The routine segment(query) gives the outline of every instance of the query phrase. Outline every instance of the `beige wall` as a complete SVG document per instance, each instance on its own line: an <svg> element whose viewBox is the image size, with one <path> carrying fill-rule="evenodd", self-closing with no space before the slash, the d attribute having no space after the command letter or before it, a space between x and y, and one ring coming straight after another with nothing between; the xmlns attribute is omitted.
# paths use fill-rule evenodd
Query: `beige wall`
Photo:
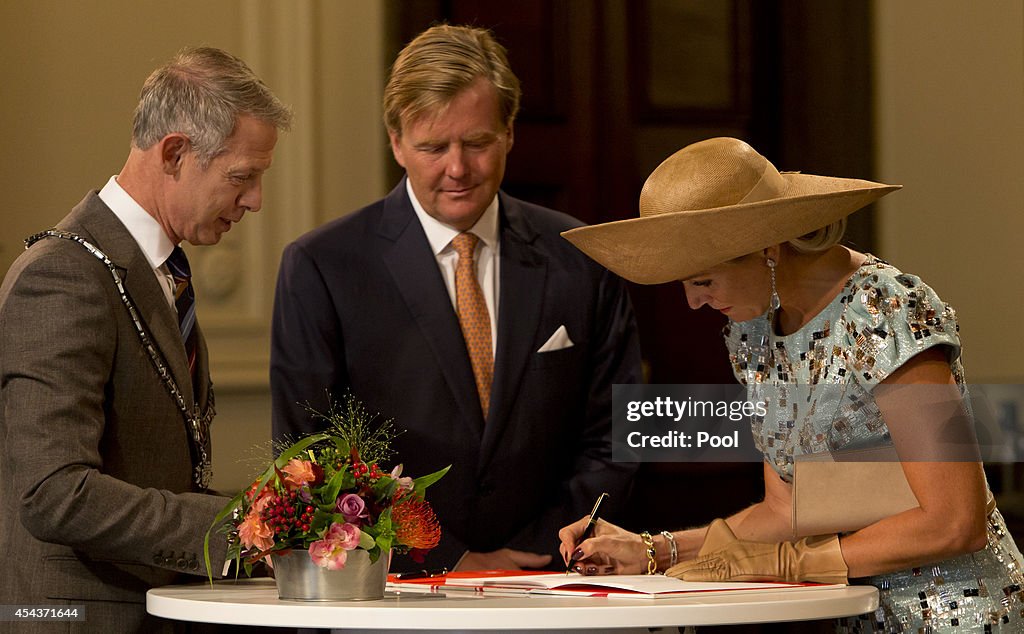
<svg viewBox="0 0 1024 634"><path fill-rule="evenodd" d="M1024 337L1020 335L1024 290L1024 57L1024 4L1017 0L990 0L966 3L953 0L875 0L876 104L879 178L906 186L884 200L880 220L880 255L900 267L921 276L959 311L968 377L971 382L1024 382Z"/></svg>
<svg viewBox="0 0 1024 634"><path fill-rule="evenodd" d="M17 0L0 3L0 44L3 61L0 65L1 111L5 151L0 152L0 176L5 196L4 219L0 235L0 270L5 270L21 249L21 238L59 220L90 188L98 188L122 165L130 138L130 119L141 83L152 68L186 43L206 43L237 51L241 41L240 31L219 26L233 23L234 3L183 2L174 13L160 9L167 3L143 1L73 3L62 0Z"/></svg>
<svg viewBox="0 0 1024 634"><path fill-rule="evenodd" d="M104 0L90 3L61 0L5 0L0 5L0 115L5 150L0 153L0 186L6 198L0 228L0 272L20 253L22 237L53 225L90 189L101 187L122 166L130 141L130 119L141 84L150 71L184 45L220 46L244 58L296 112L294 129L279 141L273 169L267 174L264 210L246 219L216 247L189 250L197 280L200 316L211 347L218 414L214 427L215 488L241 488L255 470L254 459L268 454L270 410L267 371L270 309L280 251L288 241L326 220L373 201L385 193L386 139L380 119L380 93L385 73L383 3L327 0L177 0Z"/></svg>

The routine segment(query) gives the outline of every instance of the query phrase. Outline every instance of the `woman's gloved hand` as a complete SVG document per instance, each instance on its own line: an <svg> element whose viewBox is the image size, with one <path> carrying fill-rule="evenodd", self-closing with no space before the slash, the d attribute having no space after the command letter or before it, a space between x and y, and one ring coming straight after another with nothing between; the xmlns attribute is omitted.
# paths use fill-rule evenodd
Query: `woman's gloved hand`
<svg viewBox="0 0 1024 634"><path fill-rule="evenodd" d="M689 581L777 581L796 582L809 581L825 583L847 583L848 568L842 555L838 536L834 534L803 538L797 542L763 543L738 540L724 520L716 519L709 527L704 543L695 559L677 564L666 571L666 575L677 577Z"/></svg>

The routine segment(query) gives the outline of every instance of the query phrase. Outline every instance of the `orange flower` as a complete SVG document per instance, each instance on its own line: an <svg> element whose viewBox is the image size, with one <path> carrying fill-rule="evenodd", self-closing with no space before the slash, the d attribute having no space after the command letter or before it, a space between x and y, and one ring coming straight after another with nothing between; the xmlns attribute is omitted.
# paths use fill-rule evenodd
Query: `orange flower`
<svg viewBox="0 0 1024 634"><path fill-rule="evenodd" d="M257 517L261 517L264 510L270 505L273 500L274 495L272 490L268 488L265 488L260 495L252 504L250 514L254 513Z"/></svg>
<svg viewBox="0 0 1024 634"><path fill-rule="evenodd" d="M285 484L290 488L298 488L306 484L315 484L324 477L322 468L314 464L310 461L293 458L281 469L285 474Z"/></svg>
<svg viewBox="0 0 1024 634"><path fill-rule="evenodd" d="M413 496L402 496L392 509L392 520L395 526L397 542L414 549L428 550L437 546L440 540L441 530L434 512L429 504L423 499Z"/></svg>
<svg viewBox="0 0 1024 634"><path fill-rule="evenodd" d="M261 520L259 512L254 508L248 513L243 522L239 525L238 530L239 537L243 545L247 548L251 548L255 546L259 551L264 551L275 545L272 538L273 533L272 529Z"/></svg>
<svg viewBox="0 0 1024 634"><path fill-rule="evenodd" d="M250 486L247 490L245 495L246 499L251 501L256 492L256 491L259 486L260 480L256 479Z"/></svg>

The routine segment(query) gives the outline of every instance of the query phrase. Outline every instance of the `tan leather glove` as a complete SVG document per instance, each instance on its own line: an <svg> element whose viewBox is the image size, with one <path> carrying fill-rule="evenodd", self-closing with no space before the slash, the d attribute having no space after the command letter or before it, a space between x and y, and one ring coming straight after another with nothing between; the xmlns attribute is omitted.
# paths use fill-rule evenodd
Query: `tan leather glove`
<svg viewBox="0 0 1024 634"><path fill-rule="evenodd" d="M696 559L680 563L668 569L665 574L689 581L784 581L791 582L810 581L826 583L847 583L848 568L842 555L838 536L833 534L803 538L797 542L763 543L738 540L724 520L716 519L711 525Z"/></svg>

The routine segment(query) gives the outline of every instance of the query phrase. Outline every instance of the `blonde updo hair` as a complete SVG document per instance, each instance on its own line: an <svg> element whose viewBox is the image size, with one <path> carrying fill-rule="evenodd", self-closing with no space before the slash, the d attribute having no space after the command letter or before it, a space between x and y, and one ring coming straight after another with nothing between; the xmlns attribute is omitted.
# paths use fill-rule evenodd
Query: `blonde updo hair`
<svg viewBox="0 0 1024 634"><path fill-rule="evenodd" d="M839 244L844 236L847 225L847 218L843 217L839 220L826 226L788 241L789 245L799 253L818 253L823 252Z"/></svg>

